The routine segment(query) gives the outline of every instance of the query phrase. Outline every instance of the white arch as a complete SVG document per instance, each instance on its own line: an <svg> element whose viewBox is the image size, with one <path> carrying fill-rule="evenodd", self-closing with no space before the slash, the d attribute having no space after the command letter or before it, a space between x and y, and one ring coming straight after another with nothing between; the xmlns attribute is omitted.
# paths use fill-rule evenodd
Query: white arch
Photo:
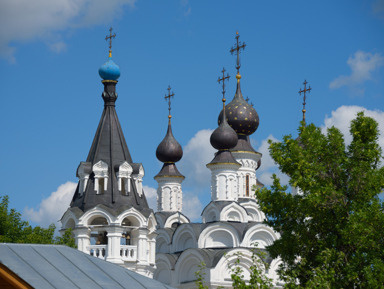
<svg viewBox="0 0 384 289"><path fill-rule="evenodd" d="M230 268L235 262L239 257L240 261L239 265L243 270L244 280L250 280L251 270L250 272L250 267L255 264L255 259L261 260L258 256L252 256L251 250L243 248L235 248L229 251L228 251L226 255L222 256L218 262L215 267L211 272L211 281L223 282L223 280L231 280L231 276L232 272ZM265 267L262 262L258 262L257 267L265 273Z"/></svg>
<svg viewBox="0 0 384 289"><path fill-rule="evenodd" d="M165 222L164 227L165 228L171 228L173 223L177 222L178 223L182 224L183 223L189 223L189 220L183 215L178 212L176 212L176 213L168 217Z"/></svg>
<svg viewBox="0 0 384 289"><path fill-rule="evenodd" d="M223 221L232 221L247 222L248 220L248 215L245 209L241 206L234 202L232 202L221 210L220 215L220 220Z"/></svg>
<svg viewBox="0 0 384 289"><path fill-rule="evenodd" d="M176 280L178 284L190 282L196 280L195 272L199 271L200 270L199 265L203 262L207 263L203 256L198 251L191 249L193 250L187 250L182 253L178 260L176 264L175 271L175 277L179 280Z"/></svg>
<svg viewBox="0 0 384 289"><path fill-rule="evenodd" d="M205 248L228 247L235 247L239 246L239 237L237 231L231 226L227 224L220 223L220 224L213 223L204 229L201 233L198 240L198 248Z"/></svg>
<svg viewBox="0 0 384 289"><path fill-rule="evenodd" d="M196 248L197 240L197 238L194 231L192 227L188 225L183 225L185 226L179 226L176 230L172 238L172 244L171 248L172 252L178 252L183 251L190 248Z"/></svg>
<svg viewBox="0 0 384 289"><path fill-rule="evenodd" d="M214 222L212 221L217 221L219 220L220 212L214 202L209 203L204 209L202 213L202 217L203 223Z"/></svg>
<svg viewBox="0 0 384 289"><path fill-rule="evenodd" d="M70 227L72 228L72 229L78 224L78 220L76 216L72 211L68 209L64 214L62 218L61 217L62 229L66 229ZM74 227L70 226L69 223L69 222L73 221L74 223Z"/></svg>
<svg viewBox="0 0 384 289"><path fill-rule="evenodd" d="M273 229L263 224L256 224L247 230L241 243L242 248L243 247L254 247L254 243L257 243L257 248L265 248L270 245L276 240L280 237L279 236L275 231L274 233Z"/></svg>
<svg viewBox="0 0 384 289"><path fill-rule="evenodd" d="M142 227L146 227L147 225L147 220L143 214L133 207L127 210L126 210L120 214L117 218L116 223L121 224L125 218L132 218L133 221L134 219L135 224L134 222L133 226Z"/></svg>
<svg viewBox="0 0 384 289"><path fill-rule="evenodd" d="M107 220L108 224L114 223L115 219L115 217L113 216L107 211L101 207L97 206L84 213L85 214L80 217L79 221L79 225L88 226L92 221L94 219L98 217L103 217Z"/></svg>

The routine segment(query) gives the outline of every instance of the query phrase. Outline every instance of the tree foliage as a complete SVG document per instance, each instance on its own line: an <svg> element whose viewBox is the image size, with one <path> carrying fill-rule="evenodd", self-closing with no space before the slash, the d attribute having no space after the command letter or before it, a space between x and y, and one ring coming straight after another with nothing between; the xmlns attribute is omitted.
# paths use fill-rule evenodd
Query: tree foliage
<svg viewBox="0 0 384 289"><path fill-rule="evenodd" d="M300 189L300 194L294 195L287 193L287 187L281 185L279 180L274 174L271 189L264 188L256 192L261 208L269 217L266 223L281 234L281 238L267 248L273 258L280 257L284 262L280 274L287 284L286 288L383 288L384 280L384 203L378 197L384 187L384 167L381 167L382 153L377 141L379 134L377 121L358 113L357 118L351 122L350 131L353 139L350 145L346 146L341 132L333 127L328 129L326 134L321 133L321 129L312 124L307 126L303 123L299 130L299 139L294 139L290 136L285 136L282 142L270 142L270 154L282 172L289 176L291 185Z"/></svg>
<svg viewBox="0 0 384 289"><path fill-rule="evenodd" d="M71 229L65 231L64 236L54 236L56 227L53 223L47 228L43 228L39 226L33 227L26 221L21 219L21 214L14 209L9 209L9 200L8 196L0 197L0 243L23 243L46 244L63 244L74 248L76 247L74 237L73 239Z"/></svg>

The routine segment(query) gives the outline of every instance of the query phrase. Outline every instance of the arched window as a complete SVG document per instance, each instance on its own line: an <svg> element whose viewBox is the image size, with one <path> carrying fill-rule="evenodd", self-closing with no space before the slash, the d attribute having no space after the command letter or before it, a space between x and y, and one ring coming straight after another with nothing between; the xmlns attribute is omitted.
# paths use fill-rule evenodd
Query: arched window
<svg viewBox="0 0 384 289"><path fill-rule="evenodd" d="M246 191L246 196L249 197L249 175L246 175L245 183Z"/></svg>

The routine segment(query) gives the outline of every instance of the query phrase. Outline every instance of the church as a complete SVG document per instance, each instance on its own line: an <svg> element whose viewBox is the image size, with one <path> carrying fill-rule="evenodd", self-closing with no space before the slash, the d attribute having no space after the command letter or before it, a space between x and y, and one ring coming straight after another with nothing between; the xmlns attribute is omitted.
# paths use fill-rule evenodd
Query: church
<svg viewBox="0 0 384 289"><path fill-rule="evenodd" d="M249 136L255 132L259 125L259 117L254 107L245 100L241 92L240 51L245 48L245 44L240 42L238 32L236 36L236 45L230 50L237 58L236 90L233 98L227 105L225 97L225 82L230 80L224 69L219 80L223 87L222 110L218 118L218 126L211 135L210 143L217 151L206 166L211 171L211 202L201 211L202 223L193 223L182 211L183 196L182 183L185 178L175 165L183 156L182 148L173 135L171 123L171 99L173 95L169 86L167 98L169 107L168 127L164 138L157 147L156 156L164 165L154 179L158 182L157 195L157 212L149 208L143 188L144 172L143 164L133 162L115 108L118 96L116 88L120 74L119 66L112 60L111 41L115 36L110 29L109 42L109 56L107 62L100 67L99 72L104 88L102 95L104 107L89 153L85 161L81 161L77 169L78 185L68 209L61 219L62 231L72 227L78 250L93 256L122 266L176 288L195 288L195 272L200 271L204 277L204 283L211 288L223 287L231 288L231 266L239 257L245 279L249 279L251 266L254 262L252 251L255 247L262 252L280 236L262 222L266 217L259 207L252 188L264 186L257 179L257 170L262 164L262 155L252 147ZM266 255L262 262L258 263L261 270L271 279L276 288L280 288L282 284L278 279L277 270L281 261L277 259L273 260Z"/></svg>

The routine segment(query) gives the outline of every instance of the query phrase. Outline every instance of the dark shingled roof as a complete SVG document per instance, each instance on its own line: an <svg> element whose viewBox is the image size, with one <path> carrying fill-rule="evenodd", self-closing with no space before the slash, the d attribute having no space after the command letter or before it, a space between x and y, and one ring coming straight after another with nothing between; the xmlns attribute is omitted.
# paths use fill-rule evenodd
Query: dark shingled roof
<svg viewBox="0 0 384 289"><path fill-rule="evenodd" d="M108 288L154 288L173 288L160 282L141 275L120 266L97 258L86 254L75 249L60 245L19 244L0 244L0 263L2 264L34 288L45 289L56 289L79 288L83 289Z"/></svg>
<svg viewBox="0 0 384 289"><path fill-rule="evenodd" d="M107 189L101 194L96 194L94 173L90 174L84 193L80 194L78 185L71 203L71 207L78 207L84 212L98 205L103 205L114 210L118 210L122 207L133 207L139 210L145 215L149 215L152 210L148 207L146 198L143 192L138 192L135 182L131 177L130 184L131 189L127 196L118 190L118 184L115 169L125 162L129 163L133 169L133 174L137 173L140 164L134 164L128 149L115 108L115 102L117 98L116 87L117 81L103 81L104 85L104 91L102 95L104 102L104 109L90 150L86 161L90 169L100 160L104 162L108 165L108 176Z"/></svg>
<svg viewBox="0 0 384 289"><path fill-rule="evenodd" d="M158 174L154 177L155 179L158 177L179 177L183 179L185 178L178 170L175 163L164 163L162 168Z"/></svg>
<svg viewBox="0 0 384 289"><path fill-rule="evenodd" d="M231 164L238 165L239 167L242 165L235 160L230 151L226 150L222 150L215 153L214 159L208 164L206 165L208 166L216 164Z"/></svg>

